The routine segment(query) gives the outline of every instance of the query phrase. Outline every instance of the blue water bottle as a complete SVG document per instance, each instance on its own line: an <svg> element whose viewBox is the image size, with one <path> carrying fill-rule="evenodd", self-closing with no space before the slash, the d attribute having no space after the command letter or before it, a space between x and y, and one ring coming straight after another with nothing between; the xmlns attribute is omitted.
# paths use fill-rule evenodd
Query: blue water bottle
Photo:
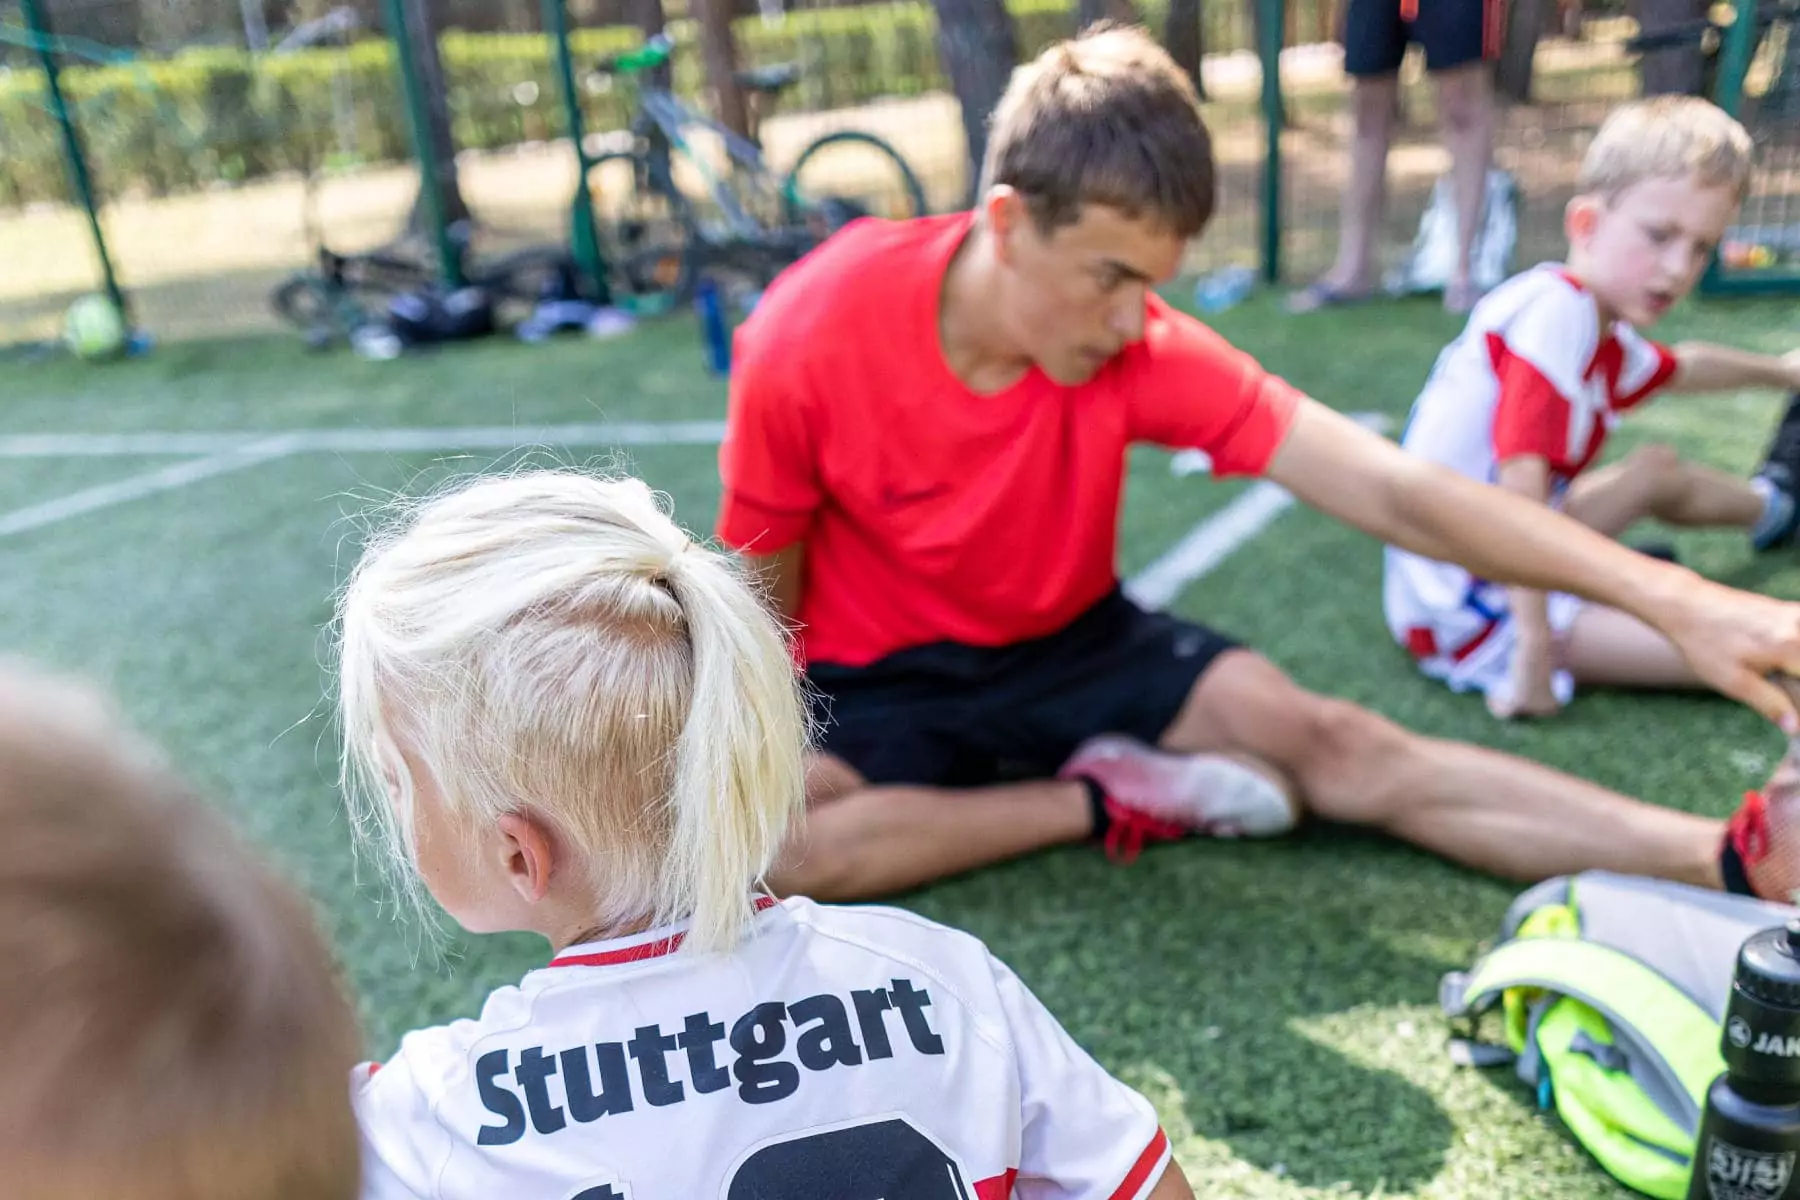
<svg viewBox="0 0 1800 1200"><path fill-rule="evenodd" d="M700 323L706 363L712 374L723 376L729 374L731 353L730 330L719 289L715 280L708 276L703 276L698 283L695 300L695 304Z"/></svg>
<svg viewBox="0 0 1800 1200"><path fill-rule="evenodd" d="M1200 280L1195 289L1195 304L1202 312L1217 313L1233 307L1247 299L1255 289L1257 275L1250 267L1232 266L1214 272Z"/></svg>

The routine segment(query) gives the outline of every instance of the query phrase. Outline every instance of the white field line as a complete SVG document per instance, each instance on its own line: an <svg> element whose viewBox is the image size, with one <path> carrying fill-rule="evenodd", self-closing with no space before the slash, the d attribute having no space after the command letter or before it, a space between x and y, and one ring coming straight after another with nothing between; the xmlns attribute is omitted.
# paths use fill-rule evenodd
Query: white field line
<svg viewBox="0 0 1800 1200"><path fill-rule="evenodd" d="M0 538L296 453L432 452L579 445L717 445L724 432L723 422L692 421L664 423L579 423L535 427L491 426L300 430L273 436L251 433L44 434L0 436L0 458L144 456L174 454L202 456L0 515ZM1215 514L1198 523L1183 538L1125 585L1127 592L1143 606L1162 607L1263 530L1295 502L1290 492L1266 481L1257 484ZM1388 425L1382 413L1352 414L1359 423L1379 431Z"/></svg>
<svg viewBox="0 0 1800 1200"><path fill-rule="evenodd" d="M1295 502L1293 495L1273 482L1259 481L1219 511L1197 523L1186 535L1125 584L1125 592L1140 605L1151 608L1166 607L1194 582L1208 574L1233 553L1261 533ZM1383 413L1360 413L1351 415L1360 425L1383 433L1390 423Z"/></svg>
<svg viewBox="0 0 1800 1200"><path fill-rule="evenodd" d="M723 438L724 424L719 421L639 422L498 426L303 429L277 435L270 431L112 434L35 434L0 436L0 458L223 455L278 435L290 440L291 452L388 453L419 453L571 446L715 445Z"/></svg>
<svg viewBox="0 0 1800 1200"><path fill-rule="evenodd" d="M99 509L123 503L286 456L294 451L292 439L284 435L251 442L207 457L190 459L18 509L0 516L0 538L32 530Z"/></svg>

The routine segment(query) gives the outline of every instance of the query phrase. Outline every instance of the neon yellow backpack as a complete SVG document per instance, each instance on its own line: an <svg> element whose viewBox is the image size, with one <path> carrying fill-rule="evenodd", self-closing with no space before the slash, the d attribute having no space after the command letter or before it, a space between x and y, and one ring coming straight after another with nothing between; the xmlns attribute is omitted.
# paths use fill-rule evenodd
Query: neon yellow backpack
<svg viewBox="0 0 1800 1200"><path fill-rule="evenodd" d="M1594 872L1548 880L1522 894L1508 910L1497 945L1468 971L1445 975L1440 992L1441 1009L1470 1035L1452 1039L1451 1057L1472 1067L1511 1064L1535 1091L1540 1109L1554 1107L1568 1129L1609 1173L1629 1187L1660 1200L1683 1200L1707 1089L1723 1068L1719 1044L1737 951L1749 935L1792 918L1793 908L1655 880ZM1503 1041L1480 1041L1482 1018L1498 1012Z"/></svg>

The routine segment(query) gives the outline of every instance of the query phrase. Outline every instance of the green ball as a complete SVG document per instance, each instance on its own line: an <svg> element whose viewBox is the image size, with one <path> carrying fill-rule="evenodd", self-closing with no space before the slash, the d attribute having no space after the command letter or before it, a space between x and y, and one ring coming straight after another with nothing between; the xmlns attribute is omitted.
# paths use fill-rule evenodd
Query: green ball
<svg viewBox="0 0 1800 1200"><path fill-rule="evenodd" d="M127 344L128 332L122 315L107 295L88 293L71 304L65 316L63 337L71 352L83 360L98 361L114 357L122 353Z"/></svg>

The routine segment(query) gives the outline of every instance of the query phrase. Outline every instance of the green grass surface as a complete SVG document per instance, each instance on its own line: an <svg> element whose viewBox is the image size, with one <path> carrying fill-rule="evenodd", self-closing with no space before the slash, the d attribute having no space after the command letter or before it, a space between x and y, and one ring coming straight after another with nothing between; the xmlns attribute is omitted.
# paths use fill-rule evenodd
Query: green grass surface
<svg viewBox="0 0 1800 1200"><path fill-rule="evenodd" d="M899 902L986 938L1098 1058L1153 1097L1200 1194L1214 1196L1584 1197L1621 1195L1507 1076L1452 1069L1434 1004L1439 974L1469 962L1515 890L1376 837L1317 830L1279 843L1160 846L1124 870L1085 846L1049 853L919 891ZM446 962L421 955L418 932L393 923L375 881L355 870L331 771L335 750L322 702L330 596L355 555L361 514L382 495L496 461L492 454L443 461L433 456L304 454L0 540L0 647L97 677L310 888L361 996L372 1052L385 1055L405 1028L474 1012L485 992L542 960L542 945L526 937L451 939ZM0 381L0 432L258 429L682 418L722 414L724 386L703 374L693 327L680 322L610 344L476 345L401 364L309 357L286 341L171 347L148 360L100 368L61 364L10 370ZM1294 511L1179 599L1176 607L1250 640L1305 684L1365 703L1419 730L1507 747L1664 804L1722 816L1780 750L1780 738L1749 713L1712 698L1585 696L1555 723L1501 728L1479 706L1419 679L1382 628L1376 544L1307 511ZM1219 318L1221 330L1314 394L1344 409L1403 415L1453 322L1427 302L1287 319L1264 297ZM1664 399L1626 425L1613 451L1658 438L1729 470L1751 465L1773 421L1775 395ZM1236 490L1199 478L1172 478L1166 454L1145 449L1132 462L1123 569L1142 566ZM542 450L548 459L630 467L670 494L687 525L708 530L718 494L712 447ZM1800 344L1800 323L1791 305L1688 306L1662 332L1776 350ZM9 510L145 469L149 460L0 460L0 507ZM1739 536L1684 533L1679 546L1710 574L1800 597L1800 573L1792 556L1754 562Z"/></svg>

